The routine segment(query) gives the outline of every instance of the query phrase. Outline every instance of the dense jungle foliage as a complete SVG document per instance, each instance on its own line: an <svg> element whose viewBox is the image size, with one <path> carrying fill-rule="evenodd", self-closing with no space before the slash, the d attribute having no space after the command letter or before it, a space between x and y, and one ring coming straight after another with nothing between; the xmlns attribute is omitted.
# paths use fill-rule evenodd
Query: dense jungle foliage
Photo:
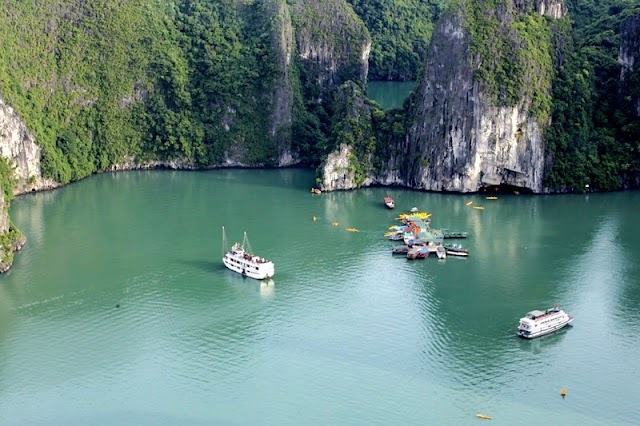
<svg viewBox="0 0 640 426"><path fill-rule="evenodd" d="M624 84L619 83L621 69L618 59L620 48L620 33L623 23L632 16L640 17L640 6L634 0L569 0L567 4L569 8L570 20L558 29L556 44L558 55L553 91L552 123L545 138L551 164L546 183L554 190L583 191L587 188L598 190L614 190L629 186L638 186L640 174L640 120L636 106L640 99L640 68L628 76Z"/></svg>
<svg viewBox="0 0 640 426"><path fill-rule="evenodd" d="M185 166L200 167L223 164L230 151L249 165L270 166L277 160L276 138L271 135L274 86L281 80L273 34L277 19L271 9L280 2L303 11L294 19L294 32L313 22L307 11L327 9L318 0L311 9L299 0L244 1L176 0L55 0L48 2L25 1L1 2L0 16L0 97L16 109L43 148L42 169L45 176L66 184L133 157L144 161L179 158ZM547 184L554 190L582 190L587 183L594 189L613 190L637 180L640 173L640 126L635 105L640 96L640 71L636 70L621 87L618 59L621 24L632 15L639 15L637 0L568 0L569 18L557 21L537 16L520 17L501 33L494 32L496 22L490 6L500 7L507 0L450 0L469 5L466 27L478 40L470 49L479 56L493 59L479 64L478 78L484 79L500 104L513 105L522 95L534 99L533 113L540 118L551 117L552 124L546 137L549 162ZM313 70L304 64L294 45L289 72L293 115L290 127L291 148L303 165L315 165L346 136L339 128L360 129L353 135L366 154L373 154L373 165L377 170L407 127L401 110L386 114L373 107L369 124L359 127L323 91ZM445 0L335 0L342 10L350 4L366 25L372 40L369 79L403 80L418 77L436 20L452 4ZM332 32L320 27L327 45L331 45ZM541 95L550 83L553 96ZM521 44L507 43L514 33Z"/></svg>
<svg viewBox="0 0 640 426"><path fill-rule="evenodd" d="M373 81L382 80L392 80L399 81L416 80L422 67L434 27L439 15L446 4L448 0L347 0L352 6L354 10L364 21L372 37L372 46L369 61L369 79Z"/></svg>
<svg viewBox="0 0 640 426"><path fill-rule="evenodd" d="M93 2L77 0L60 0L55 2L2 2L0 17L0 94L4 100L17 110L43 149L42 168L44 175L64 183L76 180L133 156L141 160L180 158L195 167L223 162L223 148L233 143L248 164L269 163L276 154L272 139L261 137L268 132L269 117L261 112L267 89L275 80L273 52L270 45L271 21L259 1L238 6L234 1L179 0L172 2L137 0L104 0Z"/></svg>

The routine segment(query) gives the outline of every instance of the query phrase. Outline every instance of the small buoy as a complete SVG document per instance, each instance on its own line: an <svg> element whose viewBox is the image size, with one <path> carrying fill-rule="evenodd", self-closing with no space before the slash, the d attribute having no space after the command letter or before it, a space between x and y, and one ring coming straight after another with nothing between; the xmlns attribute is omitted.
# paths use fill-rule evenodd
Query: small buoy
<svg viewBox="0 0 640 426"><path fill-rule="evenodd" d="M562 388L560 392L561 397L564 399L566 396L567 392L565 388Z"/></svg>
<svg viewBox="0 0 640 426"><path fill-rule="evenodd" d="M317 220L316 216L313 216L313 221L315 222Z"/></svg>
<svg viewBox="0 0 640 426"><path fill-rule="evenodd" d="M492 418L493 417L483 414L480 413L476 414L476 417L480 419L491 420Z"/></svg>

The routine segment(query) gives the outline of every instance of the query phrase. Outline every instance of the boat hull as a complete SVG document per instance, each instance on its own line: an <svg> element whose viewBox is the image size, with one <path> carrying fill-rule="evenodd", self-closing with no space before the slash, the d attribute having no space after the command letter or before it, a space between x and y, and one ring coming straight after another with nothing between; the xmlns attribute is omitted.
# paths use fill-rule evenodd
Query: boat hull
<svg viewBox="0 0 640 426"><path fill-rule="evenodd" d="M275 271L272 261L257 265L255 263L239 261L233 262L230 257L226 256L222 259L225 266L229 269L244 276L258 280L267 279L273 277Z"/></svg>
<svg viewBox="0 0 640 426"><path fill-rule="evenodd" d="M574 318L569 316L567 320L553 325L549 327L535 332L531 332L518 327L517 332L517 336L527 339L531 339L539 337L550 334L563 328L570 324Z"/></svg>

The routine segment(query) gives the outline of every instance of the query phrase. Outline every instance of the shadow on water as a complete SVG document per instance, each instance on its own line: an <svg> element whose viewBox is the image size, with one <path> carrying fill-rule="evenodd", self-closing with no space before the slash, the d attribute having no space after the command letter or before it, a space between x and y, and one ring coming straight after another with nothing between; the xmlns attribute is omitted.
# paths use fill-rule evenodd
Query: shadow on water
<svg viewBox="0 0 640 426"><path fill-rule="evenodd" d="M533 339L525 339L515 335L514 332L514 339L519 340L518 345L521 350L537 354L541 353L544 350L561 343L567 334L573 326L569 325L553 333Z"/></svg>
<svg viewBox="0 0 640 426"><path fill-rule="evenodd" d="M175 262L177 263L201 270L205 272L222 272L226 269L220 260L220 262L209 260L192 260L180 259Z"/></svg>

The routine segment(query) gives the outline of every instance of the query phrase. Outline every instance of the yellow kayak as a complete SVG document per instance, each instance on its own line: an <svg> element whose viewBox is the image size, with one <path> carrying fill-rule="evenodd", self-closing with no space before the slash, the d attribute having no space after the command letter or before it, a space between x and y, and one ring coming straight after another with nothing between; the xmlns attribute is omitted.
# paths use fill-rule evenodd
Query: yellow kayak
<svg viewBox="0 0 640 426"><path fill-rule="evenodd" d="M478 413L480 414L476 414L476 417L480 419L490 420L493 418L489 416L484 414Z"/></svg>
<svg viewBox="0 0 640 426"><path fill-rule="evenodd" d="M473 201L470 201L466 203L466 206L471 206L469 205L473 204Z"/></svg>

